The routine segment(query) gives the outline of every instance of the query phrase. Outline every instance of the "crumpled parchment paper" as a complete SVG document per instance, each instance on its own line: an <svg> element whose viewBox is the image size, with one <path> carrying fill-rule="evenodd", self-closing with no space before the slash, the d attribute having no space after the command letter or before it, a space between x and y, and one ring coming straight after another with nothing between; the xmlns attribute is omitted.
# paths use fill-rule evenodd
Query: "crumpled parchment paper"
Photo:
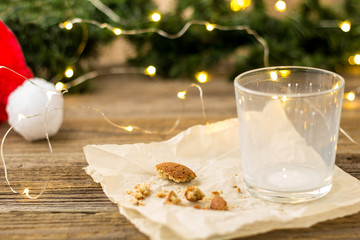
<svg viewBox="0 0 360 240"><path fill-rule="evenodd" d="M83 147L89 166L85 169L95 182L100 183L105 193L109 199L118 205L120 212L140 230L152 239L227 239L252 235L276 229L295 228L305 228L319 222L355 213L360 211L360 181L346 173L339 168L335 167L333 187L330 193L321 199L301 204L286 204L274 203L258 199L249 195L243 182L240 157L238 122L236 118L207 125L198 125L185 130L169 140L161 142L115 145L90 145ZM184 198L183 193L186 187L191 185L197 185L205 194L207 199L199 203L206 207L212 191L222 191L222 196L227 202L230 207L230 211L221 211L198 209L193 208L191 203ZM190 168L197 174L197 178L189 183L178 184L170 181L158 178L154 165L166 161L171 161L183 164ZM129 191L134 191L135 185L145 183L151 185L151 194L144 201L145 206L138 206L131 203L134 198ZM164 204L165 200L155 195L163 189L168 191L173 190L182 198L182 206ZM237 187L241 189L239 193Z"/></svg>

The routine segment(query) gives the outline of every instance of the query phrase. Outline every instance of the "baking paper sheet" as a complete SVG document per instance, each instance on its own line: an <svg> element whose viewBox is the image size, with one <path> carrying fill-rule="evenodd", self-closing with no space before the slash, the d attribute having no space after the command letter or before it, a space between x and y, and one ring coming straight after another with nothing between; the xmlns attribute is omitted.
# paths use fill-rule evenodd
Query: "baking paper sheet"
<svg viewBox="0 0 360 240"><path fill-rule="evenodd" d="M360 211L360 181L346 173L339 168L335 167L333 188L329 194L319 200L295 205L268 202L251 196L246 190L242 177L239 142L239 132L237 119L230 119L212 124L194 126L182 132L169 140L161 142L129 144L121 145L90 145L83 147L89 166L85 169L95 182L100 183L105 193L109 199L118 205L120 212L140 230L152 239L226 239L247 236L265 232L276 229L295 228L305 228L319 222L355 213ZM222 196L227 202L230 207L230 211L221 211L196 209L184 198L183 193L186 187L192 185L197 185L205 194L207 199L211 197L211 191L222 191ZM156 164L168 161L176 162L186 165L197 174L197 178L189 183L176 183L158 178L155 168ZM151 194L144 201L144 206L139 206L132 204L133 197L128 191L133 191L135 186L147 182L151 187ZM164 204L164 200L155 195L163 189L173 190L181 197L183 206L170 205ZM204 200L201 204L205 207L210 201ZM237 187L241 189L239 194Z"/></svg>

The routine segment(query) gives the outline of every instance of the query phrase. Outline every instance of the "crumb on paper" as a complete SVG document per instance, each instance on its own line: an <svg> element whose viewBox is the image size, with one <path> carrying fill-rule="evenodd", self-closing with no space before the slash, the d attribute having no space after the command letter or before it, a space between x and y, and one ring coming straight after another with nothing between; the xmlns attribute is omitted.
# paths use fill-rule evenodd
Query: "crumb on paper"
<svg viewBox="0 0 360 240"><path fill-rule="evenodd" d="M166 202L167 204L178 205L181 203L181 199L178 197L174 191L170 191L170 193L168 195Z"/></svg>
<svg viewBox="0 0 360 240"><path fill-rule="evenodd" d="M202 209L202 206L198 204L196 204L192 206L194 207L192 208L201 209Z"/></svg>
<svg viewBox="0 0 360 240"><path fill-rule="evenodd" d="M241 193L241 190L238 186L237 191L239 193Z"/></svg>
<svg viewBox="0 0 360 240"><path fill-rule="evenodd" d="M143 206L145 204L139 200L145 200L145 197L149 196L150 194L151 189L149 184L143 183L141 184L136 184L134 188L134 190L126 190L127 195L131 195L135 198L130 200L134 205L139 205Z"/></svg>
<svg viewBox="0 0 360 240"><path fill-rule="evenodd" d="M163 189L157 193L156 196L160 198L165 198L167 195L168 191L165 189Z"/></svg>
<svg viewBox="0 0 360 240"><path fill-rule="evenodd" d="M143 200L132 199L131 202L133 205L140 206L145 206L145 202L144 204Z"/></svg>
<svg viewBox="0 0 360 240"><path fill-rule="evenodd" d="M172 162L163 162L165 163L157 164L155 167L157 171L159 177L163 179L169 179L174 181L178 183L190 181L196 177L196 174L189 168L181 164L176 163Z"/></svg>
<svg viewBox="0 0 360 240"><path fill-rule="evenodd" d="M211 201L210 205L210 209L217 210L228 210L229 208L226 201L221 197L219 192L215 191L216 192L212 192L213 198Z"/></svg>
<svg viewBox="0 0 360 240"><path fill-rule="evenodd" d="M203 199L205 196L205 194L196 186L189 186L191 187L187 187L187 188L184 195L187 200L192 202L196 202Z"/></svg>

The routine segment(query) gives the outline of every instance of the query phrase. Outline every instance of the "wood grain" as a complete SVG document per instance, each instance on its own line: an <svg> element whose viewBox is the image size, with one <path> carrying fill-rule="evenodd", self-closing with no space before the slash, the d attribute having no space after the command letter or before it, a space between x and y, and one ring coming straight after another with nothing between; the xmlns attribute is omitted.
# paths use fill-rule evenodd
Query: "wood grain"
<svg viewBox="0 0 360 240"><path fill-rule="evenodd" d="M176 131L170 135L147 135L137 132L129 133L113 127L106 123L99 114L80 107L91 106L100 109L115 122L125 125L135 125L154 130L165 130L170 128L182 111L182 101L176 98L176 93L187 88L191 82L185 80L166 81L130 75L97 78L95 91L80 95L65 95L65 118L59 134L50 139L55 153L50 156L46 141L30 143L25 141L15 133L11 133L6 140L4 150L7 163L9 178L14 188L19 191L29 186L30 194L37 194L49 178L49 184L41 198L34 200L28 199L21 195L13 194L5 183L2 166L0 169L2 180L0 184L0 239L148 239L120 214L116 205L110 202L99 185L93 182L83 169L87 165L82 148L88 144L118 144L157 141L162 141L193 125L205 123L201 113L201 107L196 89L189 89L187 97L183 120ZM327 221L306 229L278 230L244 239L360 239L360 213L354 215ZM233 84L219 77L203 86L206 110L210 123L236 116ZM352 143L340 134L336 161L337 165L360 180L360 147ZM357 104L347 103L344 107L341 122L342 127L355 139L360 141L360 112ZM0 127L0 134L3 135L9 126L4 122Z"/></svg>

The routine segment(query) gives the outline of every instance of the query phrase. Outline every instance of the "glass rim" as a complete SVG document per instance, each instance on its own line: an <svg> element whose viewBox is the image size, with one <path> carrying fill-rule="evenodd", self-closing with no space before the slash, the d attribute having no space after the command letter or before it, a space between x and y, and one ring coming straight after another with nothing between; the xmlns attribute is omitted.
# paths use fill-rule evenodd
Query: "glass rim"
<svg viewBox="0 0 360 240"><path fill-rule="evenodd" d="M340 75L331 71L318 68L309 67L301 66L275 66L273 67L269 67L259 68L247 71L242 73L235 77L234 82L234 86L244 92L260 96L271 97L275 95L279 96L294 97L306 97L324 95L341 90L345 86L345 82L344 78ZM327 74L335 77L339 80L340 84L339 83L337 87L317 92L309 93L292 93L288 94L284 93L267 93L255 90L250 89L240 85L239 80L245 76L253 73L260 72L279 70L293 70L304 70L302 71L310 70L316 72Z"/></svg>

